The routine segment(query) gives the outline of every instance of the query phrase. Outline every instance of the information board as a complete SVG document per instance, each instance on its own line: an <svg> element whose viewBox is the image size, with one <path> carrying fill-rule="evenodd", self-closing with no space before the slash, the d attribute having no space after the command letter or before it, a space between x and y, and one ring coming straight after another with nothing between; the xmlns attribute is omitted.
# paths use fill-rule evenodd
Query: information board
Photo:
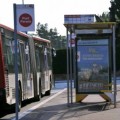
<svg viewBox="0 0 120 120"><path fill-rule="evenodd" d="M78 23L76 24L85 23L93 23L97 21L96 16L95 14L90 14L86 15L82 14L83 15L79 14L81 15L64 15L64 23L67 24L73 24Z"/></svg>
<svg viewBox="0 0 120 120"><path fill-rule="evenodd" d="M109 90L110 77L109 70L109 43L108 45L109 40L107 39L99 39L95 40L78 40L77 43L77 65L77 92L80 93L98 93L102 91L103 90Z"/></svg>

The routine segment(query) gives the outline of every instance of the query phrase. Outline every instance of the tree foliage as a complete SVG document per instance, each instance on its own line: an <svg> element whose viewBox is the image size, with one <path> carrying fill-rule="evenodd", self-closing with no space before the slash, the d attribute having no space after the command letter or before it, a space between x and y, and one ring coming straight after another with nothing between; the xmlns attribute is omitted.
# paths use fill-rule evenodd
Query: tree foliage
<svg viewBox="0 0 120 120"><path fill-rule="evenodd" d="M112 0L110 1L111 5L109 8L109 12L103 12L101 16L100 14L99 16L103 21L104 22L109 22L107 21L113 22L120 21L120 0Z"/></svg>
<svg viewBox="0 0 120 120"><path fill-rule="evenodd" d="M115 22L120 20L120 0L111 0L110 3L111 3L111 7L109 8L110 12L110 20L111 22Z"/></svg>
<svg viewBox="0 0 120 120"><path fill-rule="evenodd" d="M120 52L119 54L120 48L120 41L119 43L120 37L120 0L111 0L110 3L111 3L111 7L109 8L110 12L109 11L110 15L110 21L112 22L116 22L117 26L116 24L116 67L117 71L120 71L120 61L119 63L120 59Z"/></svg>
<svg viewBox="0 0 120 120"><path fill-rule="evenodd" d="M120 0L114 0L115 8L116 12L115 10L116 16L119 20L120 18Z"/></svg>
<svg viewBox="0 0 120 120"><path fill-rule="evenodd" d="M110 20L111 22L115 22L116 20L116 16L115 18L116 14L116 6L114 2L112 1L110 1L111 5L111 7L109 7L110 13L109 11L110 16Z"/></svg>
<svg viewBox="0 0 120 120"><path fill-rule="evenodd" d="M99 16L103 22L108 22L109 20L109 12L103 12L102 15Z"/></svg>
<svg viewBox="0 0 120 120"><path fill-rule="evenodd" d="M52 48L53 47L57 49L62 49L66 48L66 37L64 36L59 35L58 31L57 33L57 28L52 29L54 28L52 28L48 29L48 24L47 23L45 24L38 23L37 26L37 32L38 36L42 37L42 38L50 40L52 44Z"/></svg>
<svg viewBox="0 0 120 120"><path fill-rule="evenodd" d="M115 29L116 33L116 67L117 71L120 71L120 61L119 63L120 59L120 52L119 54L120 48L120 0L112 0L110 1L111 5L109 8L109 12L107 13L103 12L102 15L98 16L105 22L109 22L108 21L112 22L116 22L116 31Z"/></svg>

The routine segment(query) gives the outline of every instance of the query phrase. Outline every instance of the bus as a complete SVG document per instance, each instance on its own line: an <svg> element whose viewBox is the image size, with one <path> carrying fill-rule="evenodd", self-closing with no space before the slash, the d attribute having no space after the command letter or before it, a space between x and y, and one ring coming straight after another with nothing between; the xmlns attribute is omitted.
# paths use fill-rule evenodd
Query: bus
<svg viewBox="0 0 120 120"><path fill-rule="evenodd" d="M21 32L17 32L17 55L18 61L17 59L18 73L18 80L19 106L19 110L21 107L22 101L32 98L35 98L36 100L40 100L42 95L50 95L51 89L54 86L54 82L52 72L52 57L54 52L51 46L51 42L48 40L39 37L27 35L27 34ZM14 41L14 30L4 25L0 24L0 101L1 105L10 105L15 104L16 100L15 95L15 69L14 59L15 53L14 46L15 48Z"/></svg>

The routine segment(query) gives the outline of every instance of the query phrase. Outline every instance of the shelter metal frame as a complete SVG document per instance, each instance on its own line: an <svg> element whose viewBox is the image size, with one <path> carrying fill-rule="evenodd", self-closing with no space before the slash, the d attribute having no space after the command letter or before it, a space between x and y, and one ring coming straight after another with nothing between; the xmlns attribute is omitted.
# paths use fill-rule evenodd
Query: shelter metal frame
<svg viewBox="0 0 120 120"><path fill-rule="evenodd" d="M116 94L117 90L116 85L116 49L115 51L116 46L116 42L115 33L116 23L114 22L99 22L95 23L87 23L75 24L77 23L69 24L64 24L64 25L66 28L67 44L67 102L69 107L73 102L73 90L72 92L73 86L73 79L74 81L74 87L76 87L76 60L75 62L76 57L75 48L73 48L73 58L71 54L72 46L70 41L70 46L68 46L69 42L68 33L70 33L70 40L71 38L72 40L72 36L71 34L74 33L77 35L77 34L88 34L87 32L90 32L88 33L91 34L97 34L95 35L104 34L110 34L112 36L113 50L112 48L113 59L112 57L113 61L113 83L114 91L113 89L114 97L114 107L116 107ZM72 59L73 61L73 66L72 65ZM85 31L86 30L88 31L85 33ZM73 68L73 72L72 69L72 67Z"/></svg>

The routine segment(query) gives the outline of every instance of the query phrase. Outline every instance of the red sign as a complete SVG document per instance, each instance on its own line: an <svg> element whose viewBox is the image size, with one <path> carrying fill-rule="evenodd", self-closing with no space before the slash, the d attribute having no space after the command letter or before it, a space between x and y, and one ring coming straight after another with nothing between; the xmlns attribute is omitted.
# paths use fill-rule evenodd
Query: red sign
<svg viewBox="0 0 120 120"><path fill-rule="evenodd" d="M21 26L25 27L29 27L32 23L32 18L30 14L24 13L25 14L21 14L19 18L19 22Z"/></svg>

